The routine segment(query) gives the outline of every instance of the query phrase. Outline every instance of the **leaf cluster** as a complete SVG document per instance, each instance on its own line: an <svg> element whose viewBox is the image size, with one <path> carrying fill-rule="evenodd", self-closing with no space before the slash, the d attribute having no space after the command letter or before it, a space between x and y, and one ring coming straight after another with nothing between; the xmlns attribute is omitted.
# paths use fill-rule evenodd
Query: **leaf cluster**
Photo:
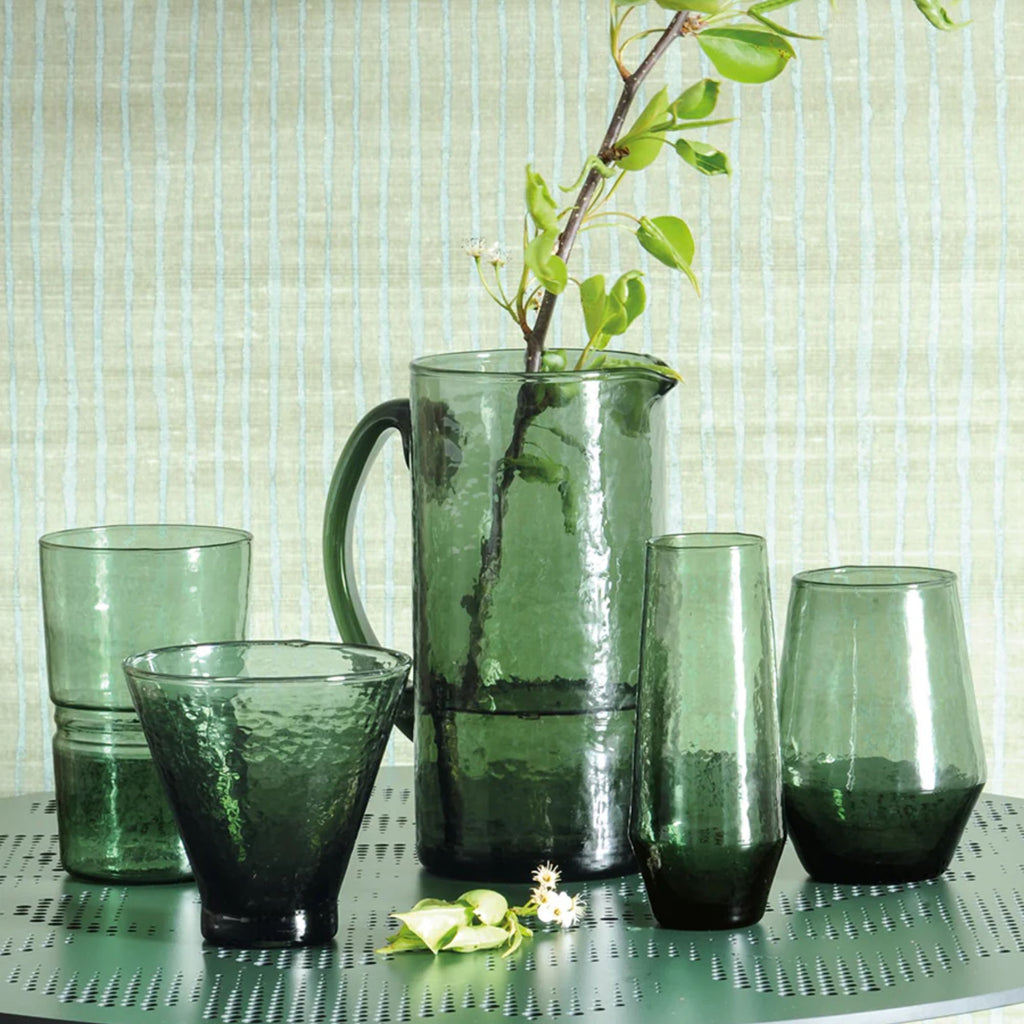
<svg viewBox="0 0 1024 1024"><path fill-rule="evenodd" d="M582 187L575 203L560 206L545 178L531 166L526 167L523 269L517 289L509 296L503 284L500 261L492 261L493 284L485 278L483 253L473 253L489 294L514 318L527 338L533 329L531 318L542 294L560 295L571 283L578 288L588 342L576 368L581 368L613 338L622 334L644 311L647 301L641 270L627 270L608 286L602 273L580 281L569 275L567 238L594 227L628 226L641 247L661 263L684 274L696 288L693 235L685 221L674 215L638 215L611 207L610 200L627 174L645 170L667 145L688 165L704 175L729 174L728 156L693 133L731 120L712 117L720 94L720 81L705 77L671 98L667 86L656 92L633 122L587 159L578 178L565 192ZM764 82L778 75L795 53L783 35L764 25L753 28L716 25L716 18L737 16L724 0L696 0L684 4L691 13L688 30L722 76L743 82ZM613 58L628 82L624 52L649 33L644 31L626 37L624 30L630 15L639 4L611 1L611 34ZM673 11L684 6L673 0L657 0L659 5Z"/></svg>
<svg viewBox="0 0 1024 1024"><path fill-rule="evenodd" d="M428 951L434 954L445 951L466 953L506 946L502 956L508 956L520 946L524 938L532 937L532 931L518 920L524 908L510 908L504 896L492 890L478 889L465 892L455 902L429 898L421 900L409 911L390 915L402 922L399 931L387 939L385 946L375 951L382 954L416 951Z"/></svg>
<svg viewBox="0 0 1024 1024"><path fill-rule="evenodd" d="M645 171L667 147L694 170L706 176L727 175L731 169L727 154L695 134L732 120L713 117L722 81L704 77L672 97L667 85L656 92L627 128L624 115L646 74L676 38L693 40L721 78L742 84L764 84L778 76L797 55L790 39L809 39L776 21L776 12L800 0L761 0L747 7L735 0L652 0L655 6L674 13L668 27L631 29L630 17L651 0L609 0L611 54L625 87L599 152L588 156L576 181L560 191L578 191L575 201L561 205L541 173L527 165L521 275L516 290L509 295L502 278L503 259L484 259L481 251L472 252L488 294L515 319L531 351L542 352L551 309L538 313L572 284L578 288L588 341L576 369L593 364L593 357L637 320L648 303L640 270L626 270L609 287L602 273L579 281L570 275L567 263L577 232L597 227L624 227L631 231L641 248L662 264L681 273L698 289L693 266L695 237L684 220L676 214L639 214L611 207L609 201L627 174ZM913 0L923 15L938 29L958 26L938 0ZM659 40L631 71L627 55L651 35Z"/></svg>

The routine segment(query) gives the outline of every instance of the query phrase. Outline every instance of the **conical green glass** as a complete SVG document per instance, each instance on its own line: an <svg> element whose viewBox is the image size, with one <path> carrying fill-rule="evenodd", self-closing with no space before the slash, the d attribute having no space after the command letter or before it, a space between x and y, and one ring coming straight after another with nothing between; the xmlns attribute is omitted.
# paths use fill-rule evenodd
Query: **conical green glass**
<svg viewBox="0 0 1024 1024"><path fill-rule="evenodd" d="M852 566L804 571L793 578L780 672L784 807L789 833L806 871L816 880L852 883L898 883L934 877L946 869L984 781L985 764L955 574L941 569L898 566Z"/></svg>
<svg viewBox="0 0 1024 1024"><path fill-rule="evenodd" d="M338 896L411 662L406 655L382 649L299 641L256 641L168 647L136 655L124 661L128 685L191 862L202 902L201 932L209 941L226 946L265 947L322 944L335 936L338 922Z"/></svg>
<svg viewBox="0 0 1024 1024"><path fill-rule="evenodd" d="M782 819L774 641L765 543L762 537L742 534L704 533L663 536L648 542L630 835L655 918L664 926L683 929L736 928L761 919L785 840Z"/></svg>
<svg viewBox="0 0 1024 1024"><path fill-rule="evenodd" d="M659 398L673 386L654 359L630 355L633 365L617 365L614 353L601 371L523 373L521 351L452 353L418 360L411 367L411 399L380 406L357 427L337 466L325 516L324 557L333 607L343 638L366 642L373 636L353 587L349 532L353 500L380 433L390 426L400 429L411 464L413 483L416 807L418 856L430 871L471 879L524 879L541 860L555 860L567 877L622 873L633 866L627 833L645 543L659 520L661 441Z"/></svg>

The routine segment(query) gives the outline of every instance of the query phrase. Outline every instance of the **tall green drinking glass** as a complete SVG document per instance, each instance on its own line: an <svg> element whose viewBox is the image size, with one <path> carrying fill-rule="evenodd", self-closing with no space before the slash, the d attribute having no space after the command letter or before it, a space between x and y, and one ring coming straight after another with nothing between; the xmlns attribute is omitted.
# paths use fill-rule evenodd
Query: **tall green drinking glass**
<svg viewBox="0 0 1024 1024"><path fill-rule="evenodd" d="M378 406L357 426L338 462L325 512L324 555L331 602L343 638L355 642L374 642L355 589L350 531L356 494L377 443L386 428L399 429L412 470L415 721L417 852L425 867L440 874L479 879L525 879L540 861L554 860L567 878L622 873L633 868L627 833L645 540L658 530L661 454L660 399L674 383L651 357L606 354L601 370L523 373L521 351L448 353L412 363L410 399Z"/></svg>
<svg viewBox="0 0 1024 1024"><path fill-rule="evenodd" d="M940 874L948 865L985 779L985 764L955 575L942 569L899 566L850 566L801 572L793 578L780 672L784 807L789 834L808 874L821 881L885 884L920 880Z"/></svg>
<svg viewBox="0 0 1024 1024"><path fill-rule="evenodd" d="M161 644L242 638L247 610L251 535L241 530L212 526L149 524L72 529L48 534L40 539L41 584L50 697L56 709L53 748L61 861L69 872L98 879L137 882L172 881L191 877L187 858L161 787L127 689L121 663L126 656Z"/></svg>
<svg viewBox="0 0 1024 1024"><path fill-rule="evenodd" d="M785 839L782 820L774 642L767 561L763 537L741 534L702 533L663 536L648 542L630 835L654 915L663 926L684 929L736 928L761 919Z"/></svg>

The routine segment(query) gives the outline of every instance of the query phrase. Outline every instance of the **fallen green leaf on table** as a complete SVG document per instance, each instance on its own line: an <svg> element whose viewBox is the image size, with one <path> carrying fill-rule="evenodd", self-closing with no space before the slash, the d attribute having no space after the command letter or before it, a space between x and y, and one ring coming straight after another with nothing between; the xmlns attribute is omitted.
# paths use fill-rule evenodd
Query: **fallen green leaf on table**
<svg viewBox="0 0 1024 1024"><path fill-rule="evenodd" d="M502 956L508 956L534 933L519 918L533 916L545 923L557 922L563 927L570 927L579 922L585 906L579 898L557 890L559 872L553 865L544 864L533 873L535 886L526 905L511 908L504 896L494 890L484 889L470 890L452 901L429 898L421 900L409 911L391 914L402 926L375 952L383 954L428 950L434 954L445 951L466 953L506 946Z"/></svg>

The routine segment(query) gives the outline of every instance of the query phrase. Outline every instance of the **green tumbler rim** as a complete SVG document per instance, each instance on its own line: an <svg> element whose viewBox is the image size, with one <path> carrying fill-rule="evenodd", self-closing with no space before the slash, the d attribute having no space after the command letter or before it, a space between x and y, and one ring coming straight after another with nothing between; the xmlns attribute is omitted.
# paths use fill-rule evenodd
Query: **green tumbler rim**
<svg viewBox="0 0 1024 1024"><path fill-rule="evenodd" d="M132 655L122 661L124 666L136 679L161 680L178 685L198 688L217 687L250 687L264 683L312 683L320 685L342 684L357 685L392 676L411 667L412 659L402 652L377 646L290 639L275 640L243 640L171 645ZM302 650L315 649L325 651L361 653L375 657L379 663L375 667L357 670L350 668L332 673L281 672L250 677L189 674L185 672L162 670L158 662L191 651L225 650L231 648L274 648Z"/></svg>
<svg viewBox="0 0 1024 1024"><path fill-rule="evenodd" d="M755 547L766 544L764 537L755 534L739 532L687 532L665 534L650 538L647 542L648 548L662 551L679 550L724 549Z"/></svg>
<svg viewBox="0 0 1024 1024"><path fill-rule="evenodd" d="M174 523L144 523L140 524L115 524L73 528L47 533L39 538L39 546L59 550L118 551L184 551L194 549L228 546L244 542L252 542L253 534L240 528L211 525Z"/></svg>
<svg viewBox="0 0 1024 1024"><path fill-rule="evenodd" d="M803 571L793 576L793 585L822 588L857 588L914 590L933 587L943 587L955 582L957 577L953 571L939 568L901 565L844 565Z"/></svg>

